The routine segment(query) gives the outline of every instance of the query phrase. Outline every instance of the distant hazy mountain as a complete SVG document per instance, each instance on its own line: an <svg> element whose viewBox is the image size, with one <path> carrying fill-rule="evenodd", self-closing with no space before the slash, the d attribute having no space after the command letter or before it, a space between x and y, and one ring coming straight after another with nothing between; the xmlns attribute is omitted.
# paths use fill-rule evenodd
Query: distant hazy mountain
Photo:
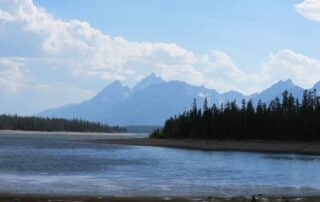
<svg viewBox="0 0 320 202"><path fill-rule="evenodd" d="M157 77L153 72L152 74L142 80L134 87L134 91L142 90L152 85L159 84L160 84L166 81L164 81L159 77Z"/></svg>
<svg viewBox="0 0 320 202"><path fill-rule="evenodd" d="M256 101L261 100L267 103L268 103L273 99L278 96L279 97L281 97L281 94L286 90L293 94L293 96L297 98L301 98L303 94L304 89L296 85L290 79L285 81L280 81L274 84L270 87L262 91L262 92L251 95L250 97L254 102L258 102Z"/></svg>
<svg viewBox="0 0 320 202"><path fill-rule="evenodd" d="M301 97L304 89L296 85L290 80L284 81L280 81L269 88L259 93L254 94L250 96L246 96L236 91L231 91L221 94L214 90L203 87L195 86L179 81L165 81L153 74L140 81L134 88L129 88L124 86L118 81L112 83L91 99L75 105L69 105L54 109L50 109L39 114L40 116L70 118L77 118L117 125L161 125L169 117L175 114L183 112L185 109L189 109L194 98L200 105L206 97L210 104L220 104L224 102L236 100L239 102L243 99L252 99L255 103L260 99L267 102L276 97L281 95L284 90L287 90L297 97ZM314 86L320 90L320 82Z"/></svg>
<svg viewBox="0 0 320 202"><path fill-rule="evenodd" d="M224 93L219 96L220 98L219 102L217 103L222 103L230 101L237 101L235 102L240 103L243 99L247 99L249 97L244 95L239 92L235 91L229 91L225 93Z"/></svg>
<svg viewBox="0 0 320 202"><path fill-rule="evenodd" d="M320 91L320 81L314 85L313 88L313 89L317 89L315 90Z"/></svg>
<svg viewBox="0 0 320 202"><path fill-rule="evenodd" d="M53 117L66 118L70 119L75 118L83 119L92 121L96 121L106 123L105 119L106 117L106 113L112 111L114 106L121 104L124 100L130 96L131 90L127 87L123 86L120 82L116 81L109 85L96 95L96 96L89 100L83 102L79 104L68 105L60 108L50 109L46 111L40 113L41 116ZM116 123L115 121L111 123Z"/></svg>

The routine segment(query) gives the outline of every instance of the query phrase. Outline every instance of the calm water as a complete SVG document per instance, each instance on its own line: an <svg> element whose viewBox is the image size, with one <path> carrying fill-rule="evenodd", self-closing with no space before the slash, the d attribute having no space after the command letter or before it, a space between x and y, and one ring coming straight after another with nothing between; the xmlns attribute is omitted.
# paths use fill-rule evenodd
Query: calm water
<svg viewBox="0 0 320 202"><path fill-rule="evenodd" d="M279 154L246 153L236 152L210 152L152 147L88 144L80 141L84 140L101 138L101 136L96 136L40 135L0 135L0 192L23 193L91 194L106 195L157 195L161 196L170 195L182 195L203 196L216 194L220 196L260 194L319 195L320 191L320 156L287 155Z"/></svg>

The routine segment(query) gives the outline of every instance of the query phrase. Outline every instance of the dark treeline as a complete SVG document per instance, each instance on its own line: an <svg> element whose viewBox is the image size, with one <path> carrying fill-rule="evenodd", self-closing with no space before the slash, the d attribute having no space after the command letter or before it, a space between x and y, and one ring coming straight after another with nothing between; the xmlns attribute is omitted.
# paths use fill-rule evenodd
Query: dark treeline
<svg viewBox="0 0 320 202"><path fill-rule="evenodd" d="M1 115L0 118L0 130L18 130L41 131L63 131L86 132L126 132L126 129L118 127L113 127L106 125L80 120L71 120L51 118L28 117Z"/></svg>
<svg viewBox="0 0 320 202"><path fill-rule="evenodd" d="M207 100L204 101L204 105L202 109L198 109L195 100L191 110L185 112L178 116L175 116L167 120L163 128L155 131L151 134L151 137L160 138L189 138L212 139L254 139L277 140L298 140L307 141L320 140L320 100L316 90L309 91L305 90L301 102L286 91L282 95L281 99L277 97L268 104L261 101L255 104L250 100L248 101L243 100L240 106L236 104L236 101L227 103L218 107L215 105L209 108Z"/></svg>

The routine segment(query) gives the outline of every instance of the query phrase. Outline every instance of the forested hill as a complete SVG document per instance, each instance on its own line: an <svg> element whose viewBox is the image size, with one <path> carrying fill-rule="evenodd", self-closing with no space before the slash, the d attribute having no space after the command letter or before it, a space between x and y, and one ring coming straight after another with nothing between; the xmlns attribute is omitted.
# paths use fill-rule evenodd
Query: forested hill
<svg viewBox="0 0 320 202"><path fill-rule="evenodd" d="M97 123L79 120L70 120L62 119L48 118L30 117L14 116L4 115L0 115L0 130L15 130L38 131L62 131L85 132L126 132L126 128L114 127Z"/></svg>
<svg viewBox="0 0 320 202"><path fill-rule="evenodd" d="M192 109L181 114L173 117L167 120L163 129L154 131L151 137L158 138L188 138L211 139L236 139L240 140L249 139L278 140L311 141L320 141L320 98L315 89L311 91L304 91L301 102L286 91L282 94L282 98L276 98L267 104L259 101L256 107L251 100L247 101L243 100L240 106L233 102L226 103L225 105L208 107L207 100L204 101L203 109L198 109L195 102Z"/></svg>

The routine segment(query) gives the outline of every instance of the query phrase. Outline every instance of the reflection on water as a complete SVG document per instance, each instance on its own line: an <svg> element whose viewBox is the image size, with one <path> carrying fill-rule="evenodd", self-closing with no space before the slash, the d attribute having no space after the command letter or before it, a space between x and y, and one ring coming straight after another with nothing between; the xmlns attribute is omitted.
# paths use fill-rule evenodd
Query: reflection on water
<svg viewBox="0 0 320 202"><path fill-rule="evenodd" d="M210 152L152 147L88 144L82 140L104 138L100 136L38 135L0 135L0 192L31 193L86 194L114 195L223 195L278 194L300 195L305 194L320 194L320 184L320 156L315 156L230 152Z"/></svg>

